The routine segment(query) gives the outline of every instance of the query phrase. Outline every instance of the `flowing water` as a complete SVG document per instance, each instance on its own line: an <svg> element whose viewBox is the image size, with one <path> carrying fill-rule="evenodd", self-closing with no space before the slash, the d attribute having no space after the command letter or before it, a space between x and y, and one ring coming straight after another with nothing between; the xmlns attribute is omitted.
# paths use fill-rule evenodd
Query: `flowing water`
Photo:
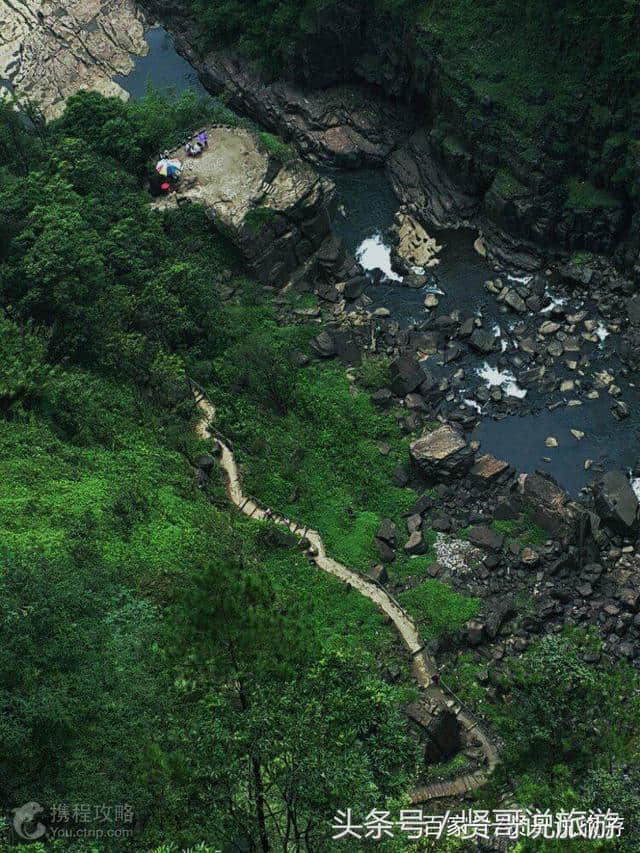
<svg viewBox="0 0 640 853"><path fill-rule="evenodd" d="M375 307L386 306L402 328L425 321L424 299L426 292L441 291L439 313L458 309L462 316L482 316L484 327L492 330L499 342L496 353L486 358L466 355L450 369L464 368L464 387L460 389L460 401L481 414L485 406L473 397L478 386L499 386L506 392L522 398L521 412L499 419L483 416L473 432L484 450L504 459L522 472L540 468L550 473L573 494L590 481L598 466L632 468L640 457L639 389L622 382L625 400L631 409L631 417L619 422L610 413L612 400L605 391L597 400L582 399L582 405L567 408L568 394L562 407L548 411L549 396L518 386L509 357L514 355L518 342L508 333L520 319L504 310L485 289L485 282L497 274L472 246L477 235L470 230L430 231L442 248L432 282L422 289L403 287L391 266L390 246L386 234L399 205L383 170L363 169L330 174L337 186L339 209L333 226L372 276L366 292ZM147 85L179 91L189 87L205 93L192 66L177 54L172 36L159 26L147 32L148 56L137 58L133 72L116 81L135 98L143 95ZM620 368L602 326L601 341L590 354L593 370L607 368L619 375ZM557 438L558 448L547 448L544 442L549 435ZM516 271L501 278L517 284L520 277ZM557 370L560 377L575 378L567 371ZM576 309L582 305L578 299L567 308ZM585 433L579 441L570 429ZM549 280L548 294L553 297L553 280ZM586 459L593 461L593 468L585 470Z"/></svg>

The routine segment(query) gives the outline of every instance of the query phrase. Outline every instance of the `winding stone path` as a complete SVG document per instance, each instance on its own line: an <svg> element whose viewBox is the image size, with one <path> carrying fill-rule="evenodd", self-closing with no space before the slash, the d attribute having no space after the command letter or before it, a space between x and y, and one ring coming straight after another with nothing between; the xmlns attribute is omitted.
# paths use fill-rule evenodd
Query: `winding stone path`
<svg viewBox="0 0 640 853"><path fill-rule="evenodd" d="M227 478L227 493L230 500L247 516L258 519L266 519L285 527L301 539L307 540L310 544L309 555L320 569L339 578L369 599L391 619L411 656L413 675L423 691L423 696L432 706L444 708L455 713L460 724L467 734L469 741L475 741L481 749L486 761L485 768L452 780L417 788L411 794L412 803L417 804L440 798L459 798L484 784L498 762L498 751L488 735L460 702L441 685L434 684L432 678L437 671L435 660L426 652L415 622L390 593L370 579L334 560L327 555L324 543L319 533L275 513L271 513L243 493L238 468L232 451L225 440L214 432L212 425L215 418L215 409L203 392L192 384L192 389L196 403L202 414L196 426L197 435L204 440L214 440L217 446L219 463Z"/></svg>

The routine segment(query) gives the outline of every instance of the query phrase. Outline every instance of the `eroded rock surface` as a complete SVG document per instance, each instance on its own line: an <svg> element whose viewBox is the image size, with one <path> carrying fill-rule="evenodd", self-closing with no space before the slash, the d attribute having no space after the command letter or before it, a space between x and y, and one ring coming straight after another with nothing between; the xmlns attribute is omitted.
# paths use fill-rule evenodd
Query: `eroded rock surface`
<svg viewBox="0 0 640 853"><path fill-rule="evenodd" d="M37 103L47 119L61 115L66 98L80 90L96 90L107 96L115 95L125 99L129 96L112 78L116 75L127 74L132 70L135 56L145 55L148 51L141 14L130 0L72 0L64 5L41 4L32 0L0 0L0 75L5 89L12 89L18 97Z"/></svg>
<svg viewBox="0 0 640 853"><path fill-rule="evenodd" d="M324 90L306 93L291 83L283 81L267 83L241 58L217 51L199 60L191 55L202 75L203 82L213 91L225 92L231 105L242 110L296 144L299 151L310 161L351 167L369 163L381 164L408 131L410 124L396 105L362 84L332 86Z"/></svg>
<svg viewBox="0 0 640 853"><path fill-rule="evenodd" d="M332 200L334 189L332 182L318 176L312 168L294 157L285 163L275 162L254 132L243 128L218 126L208 130L209 146L198 158L187 158L183 146L169 153L183 161L184 169L175 191L155 203L160 208L186 202L197 202L203 204L212 220L224 228L243 254L254 274L264 282L282 283L319 249L331 231L328 209Z"/></svg>

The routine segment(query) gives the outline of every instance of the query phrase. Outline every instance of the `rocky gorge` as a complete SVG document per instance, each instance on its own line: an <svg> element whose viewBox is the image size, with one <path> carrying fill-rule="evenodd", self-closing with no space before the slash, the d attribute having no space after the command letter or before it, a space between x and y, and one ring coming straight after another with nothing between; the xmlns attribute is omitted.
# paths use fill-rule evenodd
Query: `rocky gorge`
<svg viewBox="0 0 640 853"><path fill-rule="evenodd" d="M457 225L474 221L471 202L446 202L450 179L429 157L418 157L423 176L397 179L406 147L426 138L385 95L356 86L333 86L325 92L303 94L287 83L260 84L237 59L226 55L199 71L209 87L231 91L231 102L289 138L306 159L320 165L356 167L387 162L391 183L403 204L386 238L397 274L359 267L350 248L331 229L330 210L336 225L340 220L331 183L297 160L287 163L275 158L253 130L212 128L217 170L190 162L180 191L167 202L204 201L218 225L229 230L257 276L267 283L315 293L320 309L283 314L295 322L322 322L323 329L312 342L312 355L322 359L338 357L350 366L372 356L392 359L391 383L374 391L371 399L382 408L397 408L403 428L412 436L412 465L396 473L399 484L437 490L441 504L436 518L428 510L432 500L420 497L418 512L408 519L407 552L419 554L426 548L419 533L425 523L439 533L441 559L431 572L487 601L488 614L501 609L507 586L513 596L535 594L541 620L597 623L615 653L635 658L637 626L624 600L632 601L637 505L626 476L622 482L592 460L586 460L584 478L595 482L583 510L543 473L521 477L481 443L482 422L500 423L544 406L553 418L569 412L572 440L577 447L587 430L573 417L598 401L606 403L612 421L624 422L636 400L633 394L638 313L632 283L605 259L567 259L544 271L521 271L494 261L480 290L481 310L471 308L457 292L448 296L440 267L442 244L422 224ZM391 309L376 305L375 288L381 282L420 301L420 316L413 322L398 322ZM495 524L520 529L527 518L542 524L550 539L532 549L495 533ZM604 339L615 340L620 372L602 365ZM473 625L468 636L492 643L499 632ZM563 444L550 433L544 453L563 453ZM471 526L468 539L449 547L447 537ZM178 46L193 59L184 29L177 27ZM411 185L438 207L428 214ZM499 635L517 638L521 619ZM476 239L476 251L486 255L487 236ZM381 537L381 552L392 558L393 548ZM427 174L442 187L426 192ZM424 451L436 439L438 452ZM434 434L433 421L443 424Z"/></svg>
<svg viewBox="0 0 640 853"><path fill-rule="evenodd" d="M350 167L370 163L385 164L398 198L427 225L444 227L470 224L484 231L487 247L497 257L521 267L539 268L553 251L570 255L578 250L613 257L632 280L638 275L638 230L633 198L639 175L636 162L631 168L625 192L594 187L584 173L587 163L599 156L601 140L578 90L562 124L555 112L546 116L544 106L552 101L548 92L515 92L519 104L503 103L482 91L492 89L490 83L466 81L426 26L405 27L388 11L373 10L356 0L341 8L340 26L319 11L307 24L314 37L294 44L280 76L266 73L233 49L209 47L187 5L167 7L157 0L150 0L149 7L176 35L177 48L197 68L205 86L228 97L232 105L294 143L308 160ZM525 126L518 109L525 107L538 121L534 127Z"/></svg>

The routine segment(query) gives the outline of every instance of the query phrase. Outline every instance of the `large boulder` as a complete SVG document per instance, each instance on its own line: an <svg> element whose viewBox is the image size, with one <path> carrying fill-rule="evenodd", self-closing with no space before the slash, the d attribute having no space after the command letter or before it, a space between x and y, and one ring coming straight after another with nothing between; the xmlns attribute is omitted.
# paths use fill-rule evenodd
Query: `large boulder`
<svg viewBox="0 0 640 853"><path fill-rule="evenodd" d="M595 508L598 514L603 521L619 532L625 533L637 527L639 518L639 502L625 474L620 471L607 471L594 485Z"/></svg>
<svg viewBox="0 0 640 853"><path fill-rule="evenodd" d="M525 506L529 511L532 519L558 541L565 545L575 544L583 545L591 530L590 516L586 510L570 498L550 476L539 472L525 474L520 476L520 491Z"/></svg>
<svg viewBox="0 0 640 853"><path fill-rule="evenodd" d="M447 479L463 477L472 467L474 460L474 453L462 434L452 426L447 423L413 442L410 446L410 455L413 463L428 481L439 481Z"/></svg>
<svg viewBox="0 0 640 853"><path fill-rule="evenodd" d="M403 397L417 389L426 378L424 371L418 362L414 359L408 356L404 356L393 361L390 366L391 381L390 386L394 393Z"/></svg>
<svg viewBox="0 0 640 853"><path fill-rule="evenodd" d="M497 552L501 550L504 541L504 537L486 525L480 525L473 526L469 533L469 540L472 544L485 550Z"/></svg>

